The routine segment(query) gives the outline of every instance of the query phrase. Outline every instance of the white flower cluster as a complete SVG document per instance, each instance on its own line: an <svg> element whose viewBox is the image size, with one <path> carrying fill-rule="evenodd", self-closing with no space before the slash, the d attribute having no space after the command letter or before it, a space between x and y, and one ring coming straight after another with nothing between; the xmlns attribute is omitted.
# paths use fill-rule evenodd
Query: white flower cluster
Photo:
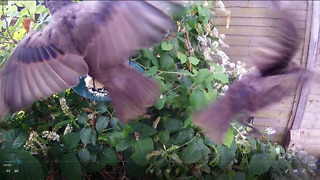
<svg viewBox="0 0 320 180"><path fill-rule="evenodd" d="M95 115L93 114L88 114L87 116L89 120L93 120L95 117Z"/></svg>
<svg viewBox="0 0 320 180"><path fill-rule="evenodd" d="M223 73L227 75L229 79L236 78L236 77L240 78L245 74L247 73L246 67L245 63L243 63L239 61L237 61L237 63L230 62L230 60L228 56L220 49L223 47L230 47L222 40L226 37L225 36L224 34L219 34L218 30L214 27L212 29L210 22L209 22L206 28L208 32L204 35L199 35L197 38L199 46L199 50L203 52L204 57L206 61L210 62L214 62L219 65L222 69ZM222 91L218 94L223 96L229 87L226 85L222 84L218 82L214 82L214 86L216 89L220 89ZM215 72L215 68L213 66L209 68L211 72Z"/></svg>
<svg viewBox="0 0 320 180"><path fill-rule="evenodd" d="M47 149L45 144L39 141L39 136L37 132L33 131L31 131L29 138L26 142L24 146L25 149L30 151L31 154L39 154L41 151L45 156L47 153Z"/></svg>
<svg viewBox="0 0 320 180"><path fill-rule="evenodd" d="M311 173L309 174L315 175L315 171L317 170L317 164L316 166L317 159L313 156L308 156L307 152L303 150L302 146L300 145L295 146L295 147L288 149L288 151L285 158L291 163L293 163L297 165L293 171L290 175L296 177L302 174Z"/></svg>
<svg viewBox="0 0 320 180"><path fill-rule="evenodd" d="M73 128L70 124L67 124L67 125L65 129L63 134L66 135L68 133L72 132Z"/></svg>
<svg viewBox="0 0 320 180"><path fill-rule="evenodd" d="M43 131L42 133L42 137L47 139L49 141L58 141L59 143L60 139L59 140L60 136L55 132L47 131Z"/></svg>
<svg viewBox="0 0 320 180"><path fill-rule="evenodd" d="M238 133L235 135L235 138L236 142L243 145L244 143L243 139L244 140L248 139L246 137L248 133L245 127L243 126L239 126L241 127L237 128ZM234 126L235 128L235 124L234 123L230 123Z"/></svg>
<svg viewBox="0 0 320 180"><path fill-rule="evenodd" d="M197 36L197 39L206 61L216 61L217 59L221 59L224 61L229 61L229 57L222 51L221 51L219 47L229 47L223 40L223 39L225 36L224 34L220 35L218 34L218 30L214 27L210 32L204 35L201 35ZM212 24L208 23L209 28L208 26L206 29L211 29L210 25ZM214 40L213 38L217 38L219 40Z"/></svg>
<svg viewBox="0 0 320 180"><path fill-rule="evenodd" d="M66 99L64 98L60 98L59 100L61 108L64 113L64 114L68 115L72 114L71 113L68 106L66 102Z"/></svg>
<svg viewBox="0 0 320 180"><path fill-rule="evenodd" d="M268 135L271 135L275 133L277 131L271 127L269 127L265 129L265 133Z"/></svg>

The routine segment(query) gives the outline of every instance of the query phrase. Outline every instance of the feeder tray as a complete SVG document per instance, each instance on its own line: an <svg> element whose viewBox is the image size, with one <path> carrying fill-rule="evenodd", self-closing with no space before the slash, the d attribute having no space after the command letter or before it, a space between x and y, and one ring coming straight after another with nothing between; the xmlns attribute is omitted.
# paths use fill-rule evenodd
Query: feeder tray
<svg viewBox="0 0 320 180"><path fill-rule="evenodd" d="M107 102L111 101L107 90L104 88L102 84L97 81L93 79L89 76L84 76L79 78L79 84L76 86L75 86L72 88L76 93L85 98L88 99L96 101L102 101ZM133 62L130 61L129 63L131 67L135 68L135 69L143 74L144 74L144 70L137 64Z"/></svg>

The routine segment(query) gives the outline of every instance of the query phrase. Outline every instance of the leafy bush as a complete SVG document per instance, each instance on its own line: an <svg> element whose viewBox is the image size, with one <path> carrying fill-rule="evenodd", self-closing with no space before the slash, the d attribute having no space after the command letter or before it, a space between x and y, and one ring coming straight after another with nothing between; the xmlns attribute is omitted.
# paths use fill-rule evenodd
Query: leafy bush
<svg viewBox="0 0 320 180"><path fill-rule="evenodd" d="M150 108L147 114L127 124L121 124L114 115L114 111L110 103L88 101L81 97L71 89L36 102L29 109L15 113L4 118L1 123L0 138L2 143L0 151L0 162L13 165L10 168L0 165L0 179L41 179L55 177L71 179L96 178L114 179L118 177L171 179L175 177L194 179L282 179L287 177L298 178L304 178L315 172L315 158L292 155L290 151L286 153L282 146L272 144L265 140L257 140L246 136L246 129L236 124L232 124L223 145L218 145L205 137L202 130L193 124L189 115L213 101L227 90L229 84L236 78L246 72L240 61L236 64L229 62L228 58L220 47L227 46L223 41L223 35L219 35L214 26L210 21L213 8L211 2L197 2L186 10L184 17L177 19L178 32L167 36L167 40L149 49L144 49L132 60L139 64L145 71L146 75L158 82L161 93L154 107ZM50 19L47 9L40 5L36 6L35 2L21 2L2 7L1 57L3 62L7 58L17 42L24 37L25 31L21 23L24 17L29 17L37 19L32 29L39 29ZM14 173L17 168L20 173Z"/></svg>

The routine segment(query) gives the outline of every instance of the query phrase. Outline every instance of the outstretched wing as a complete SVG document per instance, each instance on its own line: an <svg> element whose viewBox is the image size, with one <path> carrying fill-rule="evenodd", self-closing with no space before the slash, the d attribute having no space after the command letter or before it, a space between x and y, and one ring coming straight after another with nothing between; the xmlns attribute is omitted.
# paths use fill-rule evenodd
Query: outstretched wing
<svg viewBox="0 0 320 180"><path fill-rule="evenodd" d="M256 52L252 61L253 63L261 73L263 77L264 76L272 75L281 73L283 69L287 67L292 60L302 42L298 37L298 31L295 25L294 19L295 15L285 11L275 12L276 14L280 14L280 19L274 22L278 24L274 28L274 33L276 33L277 37L273 39L270 38L270 41L262 43L264 44L260 51Z"/></svg>
<svg viewBox="0 0 320 180"><path fill-rule="evenodd" d="M61 92L78 83L79 76L86 75L88 72L88 67L81 56L77 54L71 53L56 41L52 41L49 36L63 36L60 34L54 34L56 33L54 28L49 26L41 32L39 32L29 35L22 41L18 45L10 57L0 70L0 114L4 115L9 108L14 111L30 105L36 100L50 95L56 92ZM45 34L44 31L48 31Z"/></svg>
<svg viewBox="0 0 320 180"><path fill-rule="evenodd" d="M101 19L103 24L99 29L100 33L96 35L92 41L92 46L90 46L86 54L85 59L89 66L92 73L100 69L105 70L120 63L126 63L129 57L133 55L138 50L142 48L147 48L162 41L165 35L168 30L173 30L177 27L173 20L161 10L152 5L147 2L139 1L119 1L115 2L104 2L110 14L106 19ZM81 45L81 39L79 39L77 43Z"/></svg>
<svg viewBox="0 0 320 180"><path fill-rule="evenodd" d="M94 70L92 64L106 68L113 63L117 64L126 61L130 54L135 50L146 47L161 40L167 29L174 27L174 24L168 16L158 9L146 2L120 1L113 1L107 2L101 1L91 2L90 1L79 3L71 3L55 12L48 26L41 31L29 35L22 41L18 45L10 57L0 70L0 115L3 115L10 109L14 111L30 105L36 100L64 90L78 83L78 77L88 74L89 69L87 63L90 62L90 71ZM86 54L86 62L82 59ZM90 52L87 48L92 47Z"/></svg>

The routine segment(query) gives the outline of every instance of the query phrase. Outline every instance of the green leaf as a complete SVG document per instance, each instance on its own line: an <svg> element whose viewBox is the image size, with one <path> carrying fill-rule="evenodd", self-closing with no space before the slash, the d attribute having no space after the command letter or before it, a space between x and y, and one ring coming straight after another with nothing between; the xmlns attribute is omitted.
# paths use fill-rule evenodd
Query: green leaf
<svg viewBox="0 0 320 180"><path fill-rule="evenodd" d="M194 130L192 128L188 127L189 128L186 128L173 134L172 139L173 143L176 144L181 145L187 142L193 138L194 136Z"/></svg>
<svg viewBox="0 0 320 180"><path fill-rule="evenodd" d="M172 145L174 146L172 146L165 151L170 152L171 152L176 150L180 148L180 146Z"/></svg>
<svg viewBox="0 0 320 180"><path fill-rule="evenodd" d="M2 164L0 167L0 178L5 173L6 180L7 179L20 179L29 180L40 179L44 179L43 169L42 168L40 163L38 159L37 159L28 152L23 150L20 150L15 153L13 153L5 149L0 149L0 162L2 162ZM11 166L4 166L4 164L11 164ZM7 168L8 169L12 170L10 172L6 172ZM18 170L19 172L18 173L13 170Z"/></svg>
<svg viewBox="0 0 320 180"><path fill-rule="evenodd" d="M54 142L49 149L48 155L49 153L50 157L50 158L55 159L59 159L63 154L64 156L65 150L66 148L61 146L61 144L57 142Z"/></svg>
<svg viewBox="0 0 320 180"><path fill-rule="evenodd" d="M122 131L124 126L119 120L118 118L111 118L110 120L110 124L113 129L117 131Z"/></svg>
<svg viewBox="0 0 320 180"><path fill-rule="evenodd" d="M127 138L121 139L119 141L117 145L116 146L116 150L119 152L121 152L125 150L131 146L130 143L130 139L128 136Z"/></svg>
<svg viewBox="0 0 320 180"><path fill-rule="evenodd" d="M176 103L176 101L180 96L175 92L171 91L171 93L170 91L167 97L166 104L167 106L171 106L175 101Z"/></svg>
<svg viewBox="0 0 320 180"><path fill-rule="evenodd" d="M224 137L223 142L223 144L227 146L229 149L232 143L233 143L234 137L233 131L230 127Z"/></svg>
<svg viewBox="0 0 320 180"><path fill-rule="evenodd" d="M216 149L217 149L219 156L219 161L218 166L221 170L225 170L231 162L231 161L235 159L235 154L236 148L235 150L233 149L229 149L228 147L220 145L218 145Z"/></svg>
<svg viewBox="0 0 320 180"><path fill-rule="evenodd" d="M195 29L197 24L197 18L195 17L190 17L187 22L188 25L193 29Z"/></svg>
<svg viewBox="0 0 320 180"><path fill-rule="evenodd" d="M208 19L210 19L211 15L210 10L208 7L203 7L198 5L198 8L199 16L203 16Z"/></svg>
<svg viewBox="0 0 320 180"><path fill-rule="evenodd" d="M191 93L189 101L190 101L190 103L194 109L194 111L197 111L201 109L206 103L205 95L205 91L202 89L197 89L195 90Z"/></svg>
<svg viewBox="0 0 320 180"><path fill-rule="evenodd" d="M140 165L133 160L134 159L129 158L126 162L126 170L128 173L128 174L131 179L138 179L138 177L141 177L145 169L145 167Z"/></svg>
<svg viewBox="0 0 320 180"><path fill-rule="evenodd" d="M170 69L174 64L174 60L168 55L162 55L160 58L160 67L167 70L168 69Z"/></svg>
<svg viewBox="0 0 320 180"><path fill-rule="evenodd" d="M179 120L175 119L168 119L163 125L165 129L171 132L175 132L181 130L183 127L183 122Z"/></svg>
<svg viewBox="0 0 320 180"><path fill-rule="evenodd" d="M56 124L55 127L59 128L70 123L72 121L68 120L64 120L66 121L62 121ZM79 114L78 113L78 115L79 115Z"/></svg>
<svg viewBox="0 0 320 180"><path fill-rule="evenodd" d="M191 63L191 64L195 65L199 65L197 64L201 61L195 57L190 57L188 58Z"/></svg>
<svg viewBox="0 0 320 180"><path fill-rule="evenodd" d="M99 102L97 109L100 113L104 113L107 112L108 108L107 109L106 103L102 102Z"/></svg>
<svg viewBox="0 0 320 180"><path fill-rule="evenodd" d="M112 148L105 148L102 153L103 154L99 154L99 158L101 161L102 162L106 164L107 165L113 166L117 164L118 163L118 159L116 154Z"/></svg>
<svg viewBox="0 0 320 180"><path fill-rule="evenodd" d="M259 176L265 173L270 169L272 162L272 157L268 154L264 154L260 153L262 154L255 154L251 157L248 169L248 172L254 175L258 175Z"/></svg>
<svg viewBox="0 0 320 180"><path fill-rule="evenodd" d="M189 116L184 122L184 127L186 127L190 126L193 122L191 118Z"/></svg>
<svg viewBox="0 0 320 180"><path fill-rule="evenodd" d="M8 131L4 134L4 135L3 147L13 150L17 150L27 141L28 137L27 133L24 131L20 129L12 129Z"/></svg>
<svg viewBox="0 0 320 180"><path fill-rule="evenodd" d="M81 113L77 115L77 119L76 120L81 124L89 124L87 122L88 118L87 114L85 112L81 112Z"/></svg>
<svg viewBox="0 0 320 180"><path fill-rule="evenodd" d="M60 139L63 144L65 144L68 149L71 150L77 146L80 140L80 134L78 133L70 132L72 133L68 133L65 135L60 136Z"/></svg>
<svg viewBox="0 0 320 180"><path fill-rule="evenodd" d="M102 131L103 130L108 126L109 122L109 118L105 117L106 116L102 116L98 118L97 122L95 127L98 132Z"/></svg>
<svg viewBox="0 0 320 180"><path fill-rule="evenodd" d="M19 28L19 30L14 32L13 39L18 40L22 39L26 33L26 30L23 28Z"/></svg>
<svg viewBox="0 0 320 180"><path fill-rule="evenodd" d="M28 11L32 12L32 13L36 11L36 1L19 1L18 3L17 1L17 5L20 3L24 5L22 6L28 9ZM21 5L20 7L22 7Z"/></svg>
<svg viewBox="0 0 320 180"><path fill-rule="evenodd" d="M159 67L159 63L158 60L153 53L154 52L152 52L148 49L144 49L140 50L140 51L143 57L150 60L154 66Z"/></svg>
<svg viewBox="0 0 320 180"><path fill-rule="evenodd" d="M157 108L159 110L163 109L165 105L167 98L167 96L165 95L161 95L157 100L156 104L154 105L156 109Z"/></svg>
<svg viewBox="0 0 320 180"><path fill-rule="evenodd" d="M275 160L277 155L274 145L273 147L272 144L269 150L269 153L271 156L273 160Z"/></svg>
<svg viewBox="0 0 320 180"><path fill-rule="evenodd" d="M159 131L159 136L161 143L166 144L164 145L169 145L170 141L170 136L169 131L161 131L160 133Z"/></svg>
<svg viewBox="0 0 320 180"><path fill-rule="evenodd" d="M62 174L64 176L68 179L71 180L77 180L82 179L83 175L82 174L82 170L81 165L77 158L74 154L67 154L62 157L59 162L59 167Z"/></svg>
<svg viewBox="0 0 320 180"><path fill-rule="evenodd" d="M164 41L164 42L161 43L161 46L162 50L166 51L170 51L174 48L173 47L172 43Z"/></svg>
<svg viewBox="0 0 320 180"><path fill-rule="evenodd" d="M6 131L4 129L0 128L0 139L4 139L4 137L6 133Z"/></svg>
<svg viewBox="0 0 320 180"><path fill-rule="evenodd" d="M80 132L80 138L83 144L87 145L90 141L91 137L91 128L89 127L84 127Z"/></svg>
<svg viewBox="0 0 320 180"><path fill-rule="evenodd" d="M148 77L153 76L157 73L158 69L156 66L151 67L150 69L145 72L147 76L150 76Z"/></svg>
<svg viewBox="0 0 320 180"><path fill-rule="evenodd" d="M224 73L221 67L215 64L212 65L215 67L214 76L213 75L214 79L215 79L221 82L221 83L225 83L225 84L229 82L227 75Z"/></svg>
<svg viewBox="0 0 320 180"><path fill-rule="evenodd" d="M178 51L177 56L178 58L182 64L186 63L187 61L187 56L186 55L179 52Z"/></svg>
<svg viewBox="0 0 320 180"><path fill-rule="evenodd" d="M232 177L232 180L246 180L246 174L243 172L239 172L235 173Z"/></svg>
<svg viewBox="0 0 320 180"><path fill-rule="evenodd" d="M198 84L202 83L207 78L210 73L211 72L207 69L200 69L197 74L196 77L195 83Z"/></svg>
<svg viewBox="0 0 320 180"><path fill-rule="evenodd" d="M84 127L80 132L80 138L83 144L87 145L89 143L93 143L91 144L95 145L97 137L97 134L96 133L92 128L88 127Z"/></svg>
<svg viewBox="0 0 320 180"><path fill-rule="evenodd" d="M80 150L79 149L78 156L79 159L82 164L87 165L90 161L90 151L89 153L88 149L84 149L84 148Z"/></svg>
<svg viewBox="0 0 320 180"><path fill-rule="evenodd" d="M122 135L123 138L127 137L129 133L131 133L133 129L132 128L132 127L127 124L126 123L123 129L122 133L123 137Z"/></svg>
<svg viewBox="0 0 320 180"><path fill-rule="evenodd" d="M104 167L105 169L106 164L105 163L100 161L95 161L97 162L90 162L86 165L85 169L86 167L86 173L96 173L100 172Z"/></svg>
<svg viewBox="0 0 320 180"><path fill-rule="evenodd" d="M193 163L199 161L199 160L207 158L208 154L210 153L210 149L204 145L203 140L199 138L197 138L191 142L184 150L183 148L182 155L182 160L186 163Z"/></svg>
<svg viewBox="0 0 320 180"><path fill-rule="evenodd" d="M134 124L133 123L132 128L134 131L134 132L138 132L140 135L140 137L144 137L153 135L157 133L157 131L155 129L148 125L143 123L136 123L138 124Z"/></svg>
<svg viewBox="0 0 320 180"><path fill-rule="evenodd" d="M38 6L37 7L37 11L36 9L35 13L39 14L45 11L47 11L46 7L42 5Z"/></svg>
<svg viewBox="0 0 320 180"><path fill-rule="evenodd" d="M142 166L143 166L147 165L149 161L146 158L147 154L154 150L153 143L152 139L149 137L144 137L146 138L141 138L137 141L134 142L133 146L135 151L131 157L134 162Z"/></svg>
<svg viewBox="0 0 320 180"><path fill-rule="evenodd" d="M247 141L251 144L254 149L256 149L257 145L256 141L257 143L257 140L249 136L247 138Z"/></svg>

